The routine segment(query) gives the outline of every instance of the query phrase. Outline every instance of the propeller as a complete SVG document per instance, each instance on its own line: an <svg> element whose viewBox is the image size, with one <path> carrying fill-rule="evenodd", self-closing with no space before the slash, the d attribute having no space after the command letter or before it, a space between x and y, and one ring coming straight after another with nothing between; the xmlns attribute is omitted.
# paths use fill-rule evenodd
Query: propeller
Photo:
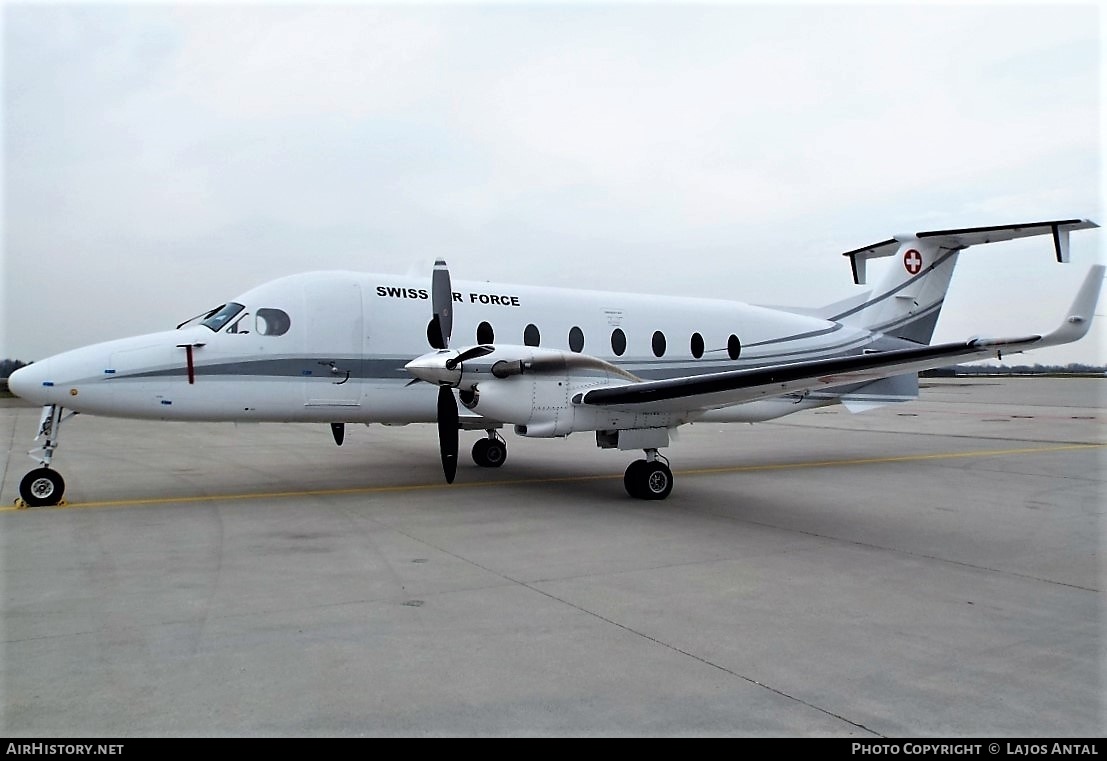
<svg viewBox="0 0 1107 761"><path fill-rule="evenodd" d="M427 328L428 343L439 352L426 354L406 364L404 369L416 376L408 385L422 381L433 382L439 386L437 406L437 421L441 458L446 481L452 483L456 474L459 442L459 412L452 388L459 385L462 374L461 364L471 359L491 354L496 348L491 345L473 346L461 352L447 352L451 338L453 319L453 294L449 271L444 260L440 259L435 262L431 286L432 316Z"/></svg>
<svg viewBox="0 0 1107 761"><path fill-rule="evenodd" d="M452 310L453 294L449 271L444 260L438 258L433 269L431 290L433 314L428 329L428 340L435 349L444 350L448 348L452 330ZM456 473L459 443L459 414L451 387L440 384L437 405L437 420L440 450L443 470L447 483L453 483Z"/></svg>

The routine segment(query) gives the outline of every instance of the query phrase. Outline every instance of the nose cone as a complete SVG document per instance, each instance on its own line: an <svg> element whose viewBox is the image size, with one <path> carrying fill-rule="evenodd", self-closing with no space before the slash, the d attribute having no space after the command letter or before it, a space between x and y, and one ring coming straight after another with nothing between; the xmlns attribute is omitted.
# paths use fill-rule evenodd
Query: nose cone
<svg viewBox="0 0 1107 761"><path fill-rule="evenodd" d="M44 361L26 366L15 371L9 378L8 382L10 391L14 394L26 400L44 404L48 402L53 390L53 384L47 385L48 362Z"/></svg>
<svg viewBox="0 0 1107 761"><path fill-rule="evenodd" d="M451 369L447 368L447 361L458 356L456 351L441 351L426 354L415 359L405 365L405 369L416 378L438 385L455 386L461 381L461 370L460 365Z"/></svg>

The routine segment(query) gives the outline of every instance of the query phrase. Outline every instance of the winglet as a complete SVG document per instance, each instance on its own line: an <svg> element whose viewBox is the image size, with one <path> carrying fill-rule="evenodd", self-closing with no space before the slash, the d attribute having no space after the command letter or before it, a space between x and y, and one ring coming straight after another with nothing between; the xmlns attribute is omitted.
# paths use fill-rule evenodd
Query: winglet
<svg viewBox="0 0 1107 761"><path fill-rule="evenodd" d="M1057 261L1060 263L1067 263L1070 261L1069 228L1063 228L1058 224L1053 224L1051 228Z"/></svg>
<svg viewBox="0 0 1107 761"><path fill-rule="evenodd" d="M1090 269L1070 308L1067 316L1061 326L1051 333L1045 336L1033 348L1057 345L1073 342L1083 338L1090 329L1103 282L1106 269L1104 265L1094 265Z"/></svg>

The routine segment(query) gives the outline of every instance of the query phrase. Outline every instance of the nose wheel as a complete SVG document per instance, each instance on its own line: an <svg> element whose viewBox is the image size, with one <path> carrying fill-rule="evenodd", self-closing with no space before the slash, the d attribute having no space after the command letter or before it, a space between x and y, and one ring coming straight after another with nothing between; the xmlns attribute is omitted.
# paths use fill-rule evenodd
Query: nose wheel
<svg viewBox="0 0 1107 761"><path fill-rule="evenodd" d="M59 473L46 467L42 467L31 471L24 476L20 484L19 493L22 500L28 507L51 506L59 504L64 493L65 485L64 480Z"/></svg>

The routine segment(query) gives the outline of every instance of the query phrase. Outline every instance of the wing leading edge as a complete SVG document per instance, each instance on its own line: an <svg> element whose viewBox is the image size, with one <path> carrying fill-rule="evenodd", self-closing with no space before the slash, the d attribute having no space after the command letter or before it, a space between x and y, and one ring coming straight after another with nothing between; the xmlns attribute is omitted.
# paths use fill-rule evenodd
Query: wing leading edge
<svg viewBox="0 0 1107 761"><path fill-rule="evenodd" d="M976 339L960 342L710 374L625 384L595 389L577 395L572 402L579 404L619 408L642 412L711 409L815 388L830 387L945 366L960 361L980 359L1073 342L1083 337L1089 330L1104 276L1105 266L1097 265L1091 268L1069 311L1069 315L1058 329L1049 334L1001 339Z"/></svg>

